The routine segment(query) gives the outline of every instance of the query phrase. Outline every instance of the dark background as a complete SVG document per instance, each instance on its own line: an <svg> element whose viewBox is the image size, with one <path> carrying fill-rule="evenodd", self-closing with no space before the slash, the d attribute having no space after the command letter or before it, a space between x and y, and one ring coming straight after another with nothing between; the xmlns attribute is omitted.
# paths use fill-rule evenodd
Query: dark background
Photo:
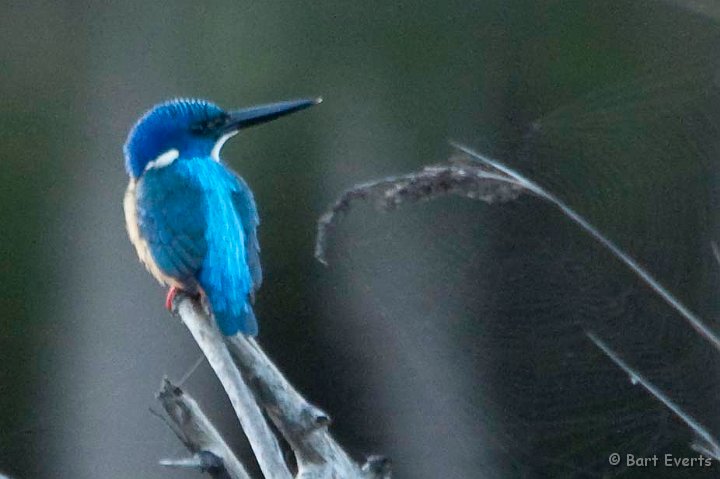
<svg viewBox="0 0 720 479"><path fill-rule="evenodd" d="M163 375L179 379L200 355L188 334L163 308L164 292L140 266L125 233L121 202L126 182L121 148L131 123L154 103L177 96L205 97L227 108L320 94L326 101L317 108L244 133L224 148L224 159L251 184L259 204L265 281L257 302L261 342L300 390L334 417L333 432L356 457L378 452L392 457L397 478L552 477L697 477L702 469L623 469L607 465L608 454L693 456L690 431L625 376L584 337L590 328L712 431L720 431L717 411L719 354L610 255L548 205L529 197L497 207L452 197L379 215L370 208L355 209L331 238L328 269L312 259L316 218L342 190L358 182L421 168L449 157L448 138L467 143L530 175L588 217L717 330L719 270L709 244L717 236L720 7L713 1L463 1L423 2L5 2L0 19L0 470L17 478L193 478L158 466L157 459L186 454L168 428L148 412ZM185 384L238 450L248 451L228 403L207 364Z"/></svg>

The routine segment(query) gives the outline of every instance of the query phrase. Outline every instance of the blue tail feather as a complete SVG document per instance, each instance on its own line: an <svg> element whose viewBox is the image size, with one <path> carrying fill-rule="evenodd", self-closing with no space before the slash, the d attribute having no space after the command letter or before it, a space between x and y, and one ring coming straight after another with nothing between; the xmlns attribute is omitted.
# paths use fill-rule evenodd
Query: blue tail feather
<svg viewBox="0 0 720 479"><path fill-rule="evenodd" d="M240 332L246 335L256 336L258 327L251 303L251 286L247 271L243 274L236 274L243 270L239 268L219 267L221 268L205 268L200 276L199 282L205 294L212 313L219 328L224 335L231 336Z"/></svg>
<svg viewBox="0 0 720 479"><path fill-rule="evenodd" d="M246 304L242 311L238 312L213 308L213 315L218 326L222 334L226 336L231 336L240 333L251 336L256 336L258 332L258 325L253 311L251 306Z"/></svg>

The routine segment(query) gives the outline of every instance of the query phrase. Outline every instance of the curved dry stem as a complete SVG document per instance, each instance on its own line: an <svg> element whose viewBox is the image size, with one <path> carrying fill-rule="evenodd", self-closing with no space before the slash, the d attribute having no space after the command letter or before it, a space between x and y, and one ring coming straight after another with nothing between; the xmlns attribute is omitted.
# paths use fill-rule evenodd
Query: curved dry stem
<svg viewBox="0 0 720 479"><path fill-rule="evenodd" d="M325 253L328 234L337 222L339 213L347 213L356 201L373 201L378 208L389 210L403 203L430 200L449 194L454 194L491 203L511 201L519 197L522 192L530 193L552 204L622 262L671 307L677 312L705 339L720 351L720 338L694 313L673 295L641 265L583 217L558 198L531 180L500 162L479 153L463 145L451 142L452 146L461 152L462 156L453 156L447 164L427 167L420 171L400 176L391 177L359 185L347 190L319 220L315 256L322 264L327 264Z"/></svg>

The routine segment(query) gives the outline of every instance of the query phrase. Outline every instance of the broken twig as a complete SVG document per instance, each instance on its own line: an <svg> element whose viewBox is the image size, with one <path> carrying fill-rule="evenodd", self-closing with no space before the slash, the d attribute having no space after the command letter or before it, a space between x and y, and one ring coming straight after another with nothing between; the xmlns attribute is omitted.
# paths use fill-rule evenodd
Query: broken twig
<svg viewBox="0 0 720 479"><path fill-rule="evenodd" d="M172 430L193 455L190 459L164 460L159 464L169 467L192 467L208 473L213 477L220 479L227 477L234 479L251 479L245 468L227 445L221 436L200 408L195 400L165 378L157 397L169 417L167 421Z"/></svg>

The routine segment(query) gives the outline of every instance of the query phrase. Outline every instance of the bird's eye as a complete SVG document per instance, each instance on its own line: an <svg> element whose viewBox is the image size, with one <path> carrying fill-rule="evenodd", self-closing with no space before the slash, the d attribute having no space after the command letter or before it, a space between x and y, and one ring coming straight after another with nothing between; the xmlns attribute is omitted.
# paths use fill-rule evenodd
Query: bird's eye
<svg viewBox="0 0 720 479"><path fill-rule="evenodd" d="M227 118L224 114L220 116L216 117L208 122L208 127L211 129L216 129L222 126L226 123Z"/></svg>
<svg viewBox="0 0 720 479"><path fill-rule="evenodd" d="M203 134L208 132L209 130L209 125L208 121L200 121L192 124L190 128L193 133L199 134Z"/></svg>
<svg viewBox="0 0 720 479"><path fill-rule="evenodd" d="M194 123L191 127L191 131L198 134L205 134L218 129L226 123L227 119L227 115L222 115L212 118L204 120Z"/></svg>

